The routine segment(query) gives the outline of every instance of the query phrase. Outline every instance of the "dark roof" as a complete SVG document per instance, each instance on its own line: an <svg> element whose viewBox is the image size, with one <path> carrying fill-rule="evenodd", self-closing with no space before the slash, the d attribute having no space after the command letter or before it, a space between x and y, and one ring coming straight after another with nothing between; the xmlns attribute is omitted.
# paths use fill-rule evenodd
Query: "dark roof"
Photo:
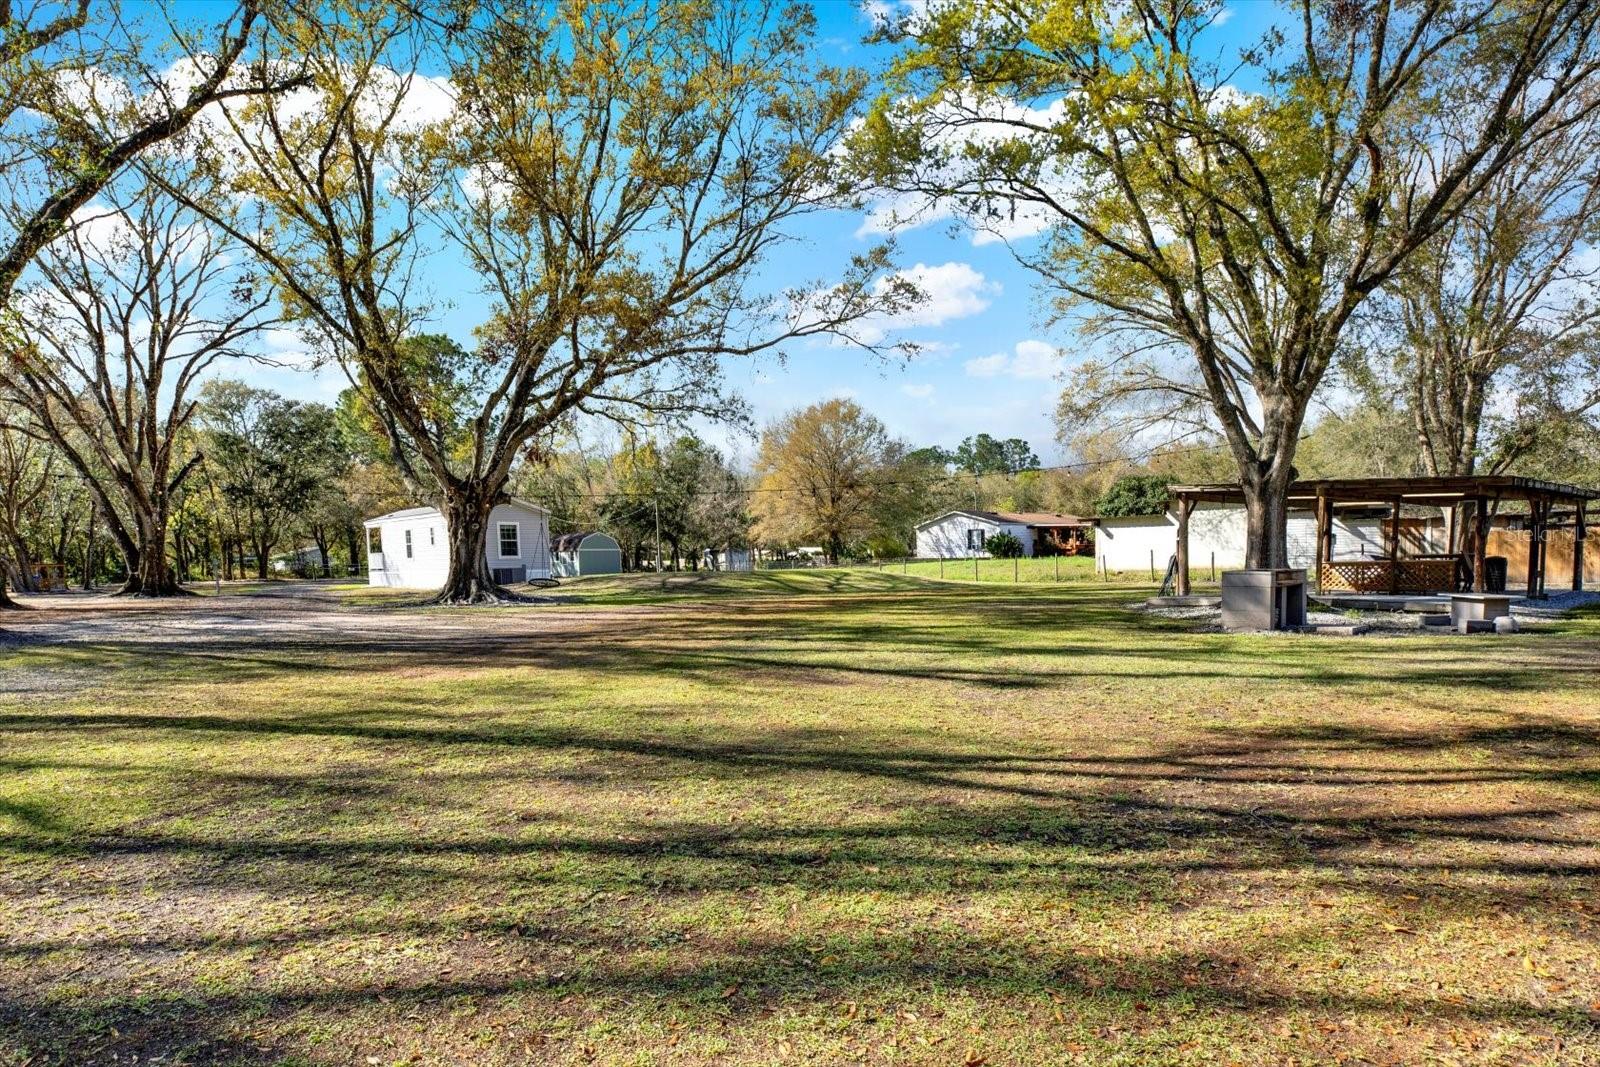
<svg viewBox="0 0 1600 1067"><path fill-rule="evenodd" d="M1037 527L1042 526L1091 526L1093 520L1068 514L1036 512L994 512L1001 521Z"/></svg>
<svg viewBox="0 0 1600 1067"><path fill-rule="evenodd" d="M1600 500L1600 490L1510 475L1472 475L1467 476L1304 480L1290 485L1289 498L1290 504L1311 505L1321 496L1342 507L1386 505L1396 500L1415 505L1447 506L1476 497L1575 501ZM1169 490L1172 496L1198 501L1225 503L1242 503L1244 491L1237 483L1203 485L1173 485Z"/></svg>
<svg viewBox="0 0 1600 1067"><path fill-rule="evenodd" d="M552 552L561 552L578 551L583 541L592 536L604 536L609 540L613 540L599 531L588 530L586 531L577 531L559 535L552 537L550 547Z"/></svg>
<svg viewBox="0 0 1600 1067"><path fill-rule="evenodd" d="M1035 512L1004 512L969 509L955 509L941 514L917 524L919 528L931 525L952 515L964 515L1004 524L1023 525L1031 527L1059 527L1094 526L1094 520L1067 514Z"/></svg>

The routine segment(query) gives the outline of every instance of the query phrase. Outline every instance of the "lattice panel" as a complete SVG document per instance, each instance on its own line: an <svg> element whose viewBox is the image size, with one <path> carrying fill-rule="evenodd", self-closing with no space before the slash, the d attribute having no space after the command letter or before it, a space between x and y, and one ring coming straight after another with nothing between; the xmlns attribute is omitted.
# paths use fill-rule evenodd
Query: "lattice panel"
<svg viewBox="0 0 1600 1067"><path fill-rule="evenodd" d="M1392 592L1411 594L1454 591L1456 584L1456 561L1452 558L1442 559L1403 559L1399 561L1398 582L1392 582L1394 562L1386 559L1324 561L1319 578L1319 588L1321 592L1380 593Z"/></svg>

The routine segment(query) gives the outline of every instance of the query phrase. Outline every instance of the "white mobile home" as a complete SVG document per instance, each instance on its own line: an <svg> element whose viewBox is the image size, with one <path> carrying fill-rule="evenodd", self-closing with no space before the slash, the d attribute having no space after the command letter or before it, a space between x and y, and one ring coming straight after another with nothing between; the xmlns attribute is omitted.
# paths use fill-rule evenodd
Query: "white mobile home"
<svg viewBox="0 0 1600 1067"><path fill-rule="evenodd" d="M366 520L369 585L433 590L442 587L448 574L448 542L444 517L437 508L416 506ZM486 528L484 549L491 574L503 584L551 578L547 509L516 498L493 508Z"/></svg>
<svg viewBox="0 0 1600 1067"><path fill-rule="evenodd" d="M918 558L988 558L987 540L999 533L1012 534L1022 543L1024 556L1085 554L1093 526L1092 520L1057 513L1022 513L955 510L917 524L915 553Z"/></svg>
<svg viewBox="0 0 1600 1067"><path fill-rule="evenodd" d="M1108 571L1165 570L1176 551L1177 517L1171 512L1160 515L1097 519L1095 556L1097 564ZM1245 564L1246 515L1242 507L1199 505L1192 514L1189 525L1190 567L1196 572L1209 567L1214 559L1217 570L1242 568ZM1332 524L1336 550L1344 558L1380 557L1385 553L1382 517L1335 516ZM1315 517L1309 512L1291 511L1288 516L1287 539L1289 566L1300 568L1313 567L1316 549Z"/></svg>
<svg viewBox="0 0 1600 1067"><path fill-rule="evenodd" d="M559 535L551 540L551 563L553 575L557 577L572 577L603 574L617 574L622 572L622 555L618 542L608 535L595 531L585 531Z"/></svg>

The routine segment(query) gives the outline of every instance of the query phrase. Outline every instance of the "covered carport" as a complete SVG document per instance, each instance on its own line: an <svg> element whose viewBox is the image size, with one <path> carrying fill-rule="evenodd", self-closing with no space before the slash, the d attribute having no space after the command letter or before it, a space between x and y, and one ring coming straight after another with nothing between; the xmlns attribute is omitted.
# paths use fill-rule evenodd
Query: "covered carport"
<svg viewBox="0 0 1600 1067"><path fill-rule="evenodd" d="M1316 554L1313 576L1319 591L1398 595L1452 592L1465 587L1480 593L1488 589L1488 546L1492 517L1506 504L1525 506L1529 547L1526 571L1526 596L1544 596L1548 562L1548 533L1555 526L1572 528L1572 589L1583 590L1589 502L1600 499L1600 490L1510 475L1472 475L1468 476L1310 480L1294 482L1288 493L1289 509L1314 512L1316 527ZM1189 518L1201 502L1243 505L1246 497L1238 484L1172 486L1169 493L1177 523L1175 592L1189 595ZM1400 536L1402 512L1407 508L1437 508L1460 517L1463 526L1460 552L1403 555ZM1333 523L1335 512L1387 509L1385 553L1378 558L1338 559L1333 556Z"/></svg>

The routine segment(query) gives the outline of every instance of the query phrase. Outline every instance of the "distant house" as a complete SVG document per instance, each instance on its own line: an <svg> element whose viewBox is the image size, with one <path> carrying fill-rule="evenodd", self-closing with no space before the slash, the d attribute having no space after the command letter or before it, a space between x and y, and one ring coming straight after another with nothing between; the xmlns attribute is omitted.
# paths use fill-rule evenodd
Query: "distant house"
<svg viewBox="0 0 1600 1067"><path fill-rule="evenodd" d="M416 507L392 512L366 521L369 585L433 590L443 586L448 573L448 541L444 516L434 507ZM491 574L502 585L551 578L547 508L514 498L493 508L486 528L484 549Z"/></svg>
<svg viewBox="0 0 1600 1067"><path fill-rule="evenodd" d="M987 557L986 541L1000 532L1011 534L1021 542L1025 556L1068 555L1087 555L1093 551L1094 521L1071 515L1052 513L993 512L976 510L955 510L926 520L916 526L916 556L920 558L960 558Z"/></svg>
<svg viewBox="0 0 1600 1067"><path fill-rule="evenodd" d="M622 572L622 554L618 542L608 535L595 531L581 531L556 536L550 543L551 570L554 577L573 577L603 574L617 574Z"/></svg>

